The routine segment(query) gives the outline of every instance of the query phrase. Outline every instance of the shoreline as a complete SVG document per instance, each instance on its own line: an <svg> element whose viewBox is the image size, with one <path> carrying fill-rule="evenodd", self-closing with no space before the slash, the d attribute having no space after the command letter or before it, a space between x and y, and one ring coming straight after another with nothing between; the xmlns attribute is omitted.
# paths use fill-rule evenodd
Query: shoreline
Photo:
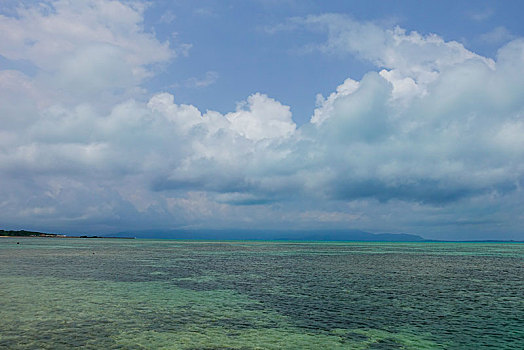
<svg viewBox="0 0 524 350"><path fill-rule="evenodd" d="M169 240L178 241L182 243L216 243L239 242L262 243L266 242L283 243L292 243L296 244L305 243L419 243L423 244L428 243L479 243L487 244L491 243L508 244L524 244L524 241L510 240L488 240L466 241L440 241L436 240L418 241L379 241L357 240L349 240L345 241L339 240L274 240L248 239L216 239L212 240L206 239L170 238L148 238L126 237L115 237L93 236L72 236L52 234L46 234L44 235L23 235L19 236L11 235L0 235L0 238L48 238L95 239L120 239L165 240Z"/></svg>
<svg viewBox="0 0 524 350"><path fill-rule="evenodd" d="M71 238L84 239L89 238L94 239L92 238L105 239L135 239L135 237L114 237L92 236L71 236L63 235L47 234L43 234L41 235L0 235L0 238L67 238Z"/></svg>

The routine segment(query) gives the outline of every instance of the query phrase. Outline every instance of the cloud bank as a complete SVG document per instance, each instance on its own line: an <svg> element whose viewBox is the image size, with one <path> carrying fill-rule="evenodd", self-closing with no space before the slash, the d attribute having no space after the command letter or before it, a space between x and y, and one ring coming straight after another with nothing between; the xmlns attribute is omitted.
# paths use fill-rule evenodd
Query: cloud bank
<svg viewBox="0 0 524 350"><path fill-rule="evenodd" d="M176 97L166 92L147 92L142 87L143 80L156 73L157 67L176 58L175 50L143 28L143 5L113 1L57 1L20 7L15 16L0 15L0 56L25 68L0 70L0 222L9 227L20 225L63 231L113 232L126 229L194 227L297 228L357 228L375 231L411 232L430 237L455 238L482 237L523 238L524 206L522 186L524 179L524 39L517 38L500 48L495 59L478 56L457 42L447 42L436 35L424 35L398 27L386 28L334 14L290 19L290 28L325 34L325 42L309 46L321 52L354 55L377 66L359 81L348 78L327 97L319 96L310 122L297 128L289 107L262 93L251 94L231 112L199 111L195 106L176 103Z"/></svg>

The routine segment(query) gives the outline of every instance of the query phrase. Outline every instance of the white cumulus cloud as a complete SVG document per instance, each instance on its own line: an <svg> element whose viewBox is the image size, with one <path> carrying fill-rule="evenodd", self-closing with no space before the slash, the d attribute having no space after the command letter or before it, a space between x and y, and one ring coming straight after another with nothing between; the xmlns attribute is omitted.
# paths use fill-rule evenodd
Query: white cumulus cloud
<svg viewBox="0 0 524 350"><path fill-rule="evenodd" d="M0 39L0 55L10 60L29 60L37 69L36 75L17 70L0 70L0 221L12 226L23 223L35 228L110 231L135 228L208 227L312 227L316 224L384 231L392 227L397 231L437 234L444 224L452 230L492 230L516 236L523 223L522 184L524 180L524 104L524 40L516 39L502 47L494 61L477 55L456 42L445 42L441 37L359 22L334 14L292 20L294 25L317 29L326 34L326 42L317 48L356 55L377 65L359 81L348 78L327 97L318 96L311 122L297 128L289 107L262 93L251 94L231 112L201 111L194 106L175 102L177 97L165 92L150 92L147 101L143 101L142 79L155 72L151 65L171 59L175 52L142 27L143 6L115 1L58 1L19 8L17 16L0 15L0 28L6 39ZM110 91L111 99L102 99L100 91Z"/></svg>

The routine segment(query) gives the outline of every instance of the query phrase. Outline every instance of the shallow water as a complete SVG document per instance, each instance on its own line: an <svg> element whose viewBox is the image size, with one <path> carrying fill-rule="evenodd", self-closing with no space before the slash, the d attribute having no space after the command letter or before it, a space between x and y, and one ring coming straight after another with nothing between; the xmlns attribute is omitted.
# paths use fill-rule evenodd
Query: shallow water
<svg viewBox="0 0 524 350"><path fill-rule="evenodd" d="M471 349L475 348L524 349L524 244L480 243L360 243L224 242L152 240L26 238L1 238L0 243L0 348L18 349L65 348L80 346L96 349L127 348L204 349L321 349Z"/></svg>

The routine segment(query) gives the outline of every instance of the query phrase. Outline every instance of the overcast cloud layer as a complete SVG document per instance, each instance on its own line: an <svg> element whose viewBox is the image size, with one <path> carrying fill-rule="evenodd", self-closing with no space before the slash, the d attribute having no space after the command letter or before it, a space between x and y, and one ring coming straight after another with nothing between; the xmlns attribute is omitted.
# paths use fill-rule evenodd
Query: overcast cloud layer
<svg viewBox="0 0 524 350"><path fill-rule="evenodd" d="M0 70L0 222L3 227L99 233L155 228L355 228L373 231L404 232L435 238L524 238L524 40L518 37L501 47L493 60L468 51L462 44L398 27L385 27L334 14L289 19L269 35L279 36L281 31L324 34L325 42L308 45L304 50L335 54L351 54L376 66L358 82L349 77L328 96L317 98L317 107L309 122L297 128L289 107L261 92L246 97L233 112L223 114L177 103L176 96L160 91L147 91L141 86L145 79L161 72L161 65L176 59L179 49L143 29L144 6L113 1L58 1L21 7L11 15L0 15L0 53L12 67ZM211 71L209 79L218 79L217 73Z"/></svg>

